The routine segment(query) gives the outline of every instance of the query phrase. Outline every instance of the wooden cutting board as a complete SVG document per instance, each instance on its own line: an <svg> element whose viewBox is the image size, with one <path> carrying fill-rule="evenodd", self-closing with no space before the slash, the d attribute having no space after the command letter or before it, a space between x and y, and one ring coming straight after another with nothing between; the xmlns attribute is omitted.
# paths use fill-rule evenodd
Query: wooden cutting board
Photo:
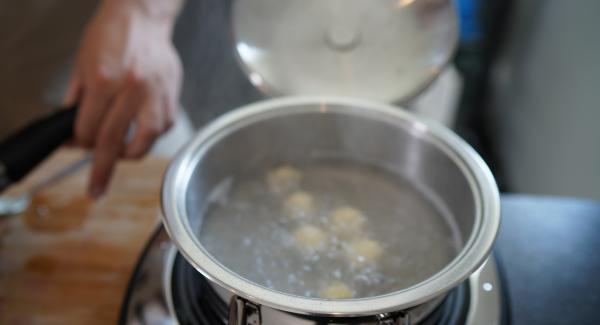
<svg viewBox="0 0 600 325"><path fill-rule="evenodd" d="M162 176L168 162L159 158L149 158L138 162L121 162L118 167L106 197L94 202L85 195L89 168L84 169L53 185L34 197L32 204L23 215L0 219L0 324L116 324L127 284L134 266L146 242L160 220L160 205L159 192ZM27 178L23 183L11 189L9 193L19 193L31 183L83 156L83 152L71 149L61 149Z"/></svg>

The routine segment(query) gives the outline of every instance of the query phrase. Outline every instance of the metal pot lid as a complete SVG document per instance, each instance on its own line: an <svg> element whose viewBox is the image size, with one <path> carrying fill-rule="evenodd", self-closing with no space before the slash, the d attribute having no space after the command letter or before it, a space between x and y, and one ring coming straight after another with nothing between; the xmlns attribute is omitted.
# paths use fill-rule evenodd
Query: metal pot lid
<svg viewBox="0 0 600 325"><path fill-rule="evenodd" d="M232 21L236 53L251 82L268 96L293 95L335 95L350 96L392 103L404 102L418 94L432 82L449 60L454 51L457 41L457 20L453 2L449 0L282 0L238 0L233 4Z"/></svg>

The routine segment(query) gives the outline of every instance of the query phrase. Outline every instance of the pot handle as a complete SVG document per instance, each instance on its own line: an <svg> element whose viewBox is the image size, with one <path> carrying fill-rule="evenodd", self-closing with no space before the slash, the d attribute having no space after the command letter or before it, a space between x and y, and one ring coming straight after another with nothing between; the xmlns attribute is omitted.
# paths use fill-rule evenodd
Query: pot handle
<svg viewBox="0 0 600 325"><path fill-rule="evenodd" d="M229 318L228 325L258 325L262 324L261 312L260 311L260 306L253 303L234 294L230 300L229 307Z"/></svg>
<svg viewBox="0 0 600 325"><path fill-rule="evenodd" d="M236 295L233 295L229 304L229 318L228 325L262 325L262 320L261 315L260 306ZM410 312L401 312L390 314L380 314L376 316L378 325L411 325Z"/></svg>
<svg viewBox="0 0 600 325"><path fill-rule="evenodd" d="M395 313L391 314L381 314L377 316L378 324L379 325L411 325L412 321L411 323L410 313L405 311Z"/></svg>
<svg viewBox="0 0 600 325"><path fill-rule="evenodd" d="M18 182L47 157L57 148L73 136L73 128L77 111L77 107L62 109L50 115L37 120L0 143L0 192L12 184Z"/></svg>

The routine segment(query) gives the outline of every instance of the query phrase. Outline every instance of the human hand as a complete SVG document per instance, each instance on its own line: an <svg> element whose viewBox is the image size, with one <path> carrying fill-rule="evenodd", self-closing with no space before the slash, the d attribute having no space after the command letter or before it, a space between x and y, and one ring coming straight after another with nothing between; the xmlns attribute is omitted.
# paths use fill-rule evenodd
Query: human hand
<svg viewBox="0 0 600 325"><path fill-rule="evenodd" d="M75 125L75 144L95 150L88 191L92 197L97 198L105 192L115 165L119 158L140 158L150 150L154 141L172 125L178 105L181 83L181 64L171 41L172 25L178 10L167 5L170 1L163 2L157 6L150 6L155 0L104 0L84 32L65 100L67 106L79 102L79 109ZM135 131L130 141L125 141L131 124L135 125Z"/></svg>

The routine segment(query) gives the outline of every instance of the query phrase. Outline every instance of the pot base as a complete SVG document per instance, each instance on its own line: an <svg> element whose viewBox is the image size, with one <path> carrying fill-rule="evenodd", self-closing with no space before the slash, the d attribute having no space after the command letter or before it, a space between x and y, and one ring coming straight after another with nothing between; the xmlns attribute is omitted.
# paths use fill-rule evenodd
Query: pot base
<svg viewBox="0 0 600 325"><path fill-rule="evenodd" d="M206 279L179 255L165 232L164 228L160 226L148 244L137 265L133 274L121 309L119 324L153 324L157 323L202 324L227 324L228 308L227 304ZM489 324L501 324L502 314L502 290L495 259L491 256L469 279L448 293L443 302L429 315L419 323L420 325ZM286 323L292 323L297 316L286 313ZM311 324L311 318L303 318L301 324ZM314 324L322 324L323 319L314 318ZM268 314L263 317L263 323L267 324ZM367 324L363 321L359 324Z"/></svg>

